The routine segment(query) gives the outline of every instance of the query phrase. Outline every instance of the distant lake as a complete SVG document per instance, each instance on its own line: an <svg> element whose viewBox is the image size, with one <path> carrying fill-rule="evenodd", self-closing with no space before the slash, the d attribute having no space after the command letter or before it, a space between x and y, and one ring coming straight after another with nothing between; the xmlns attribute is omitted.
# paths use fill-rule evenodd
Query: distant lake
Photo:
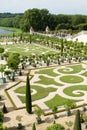
<svg viewBox="0 0 87 130"><path fill-rule="evenodd" d="M13 32L11 31L0 28L0 36L8 34L11 34Z"/></svg>

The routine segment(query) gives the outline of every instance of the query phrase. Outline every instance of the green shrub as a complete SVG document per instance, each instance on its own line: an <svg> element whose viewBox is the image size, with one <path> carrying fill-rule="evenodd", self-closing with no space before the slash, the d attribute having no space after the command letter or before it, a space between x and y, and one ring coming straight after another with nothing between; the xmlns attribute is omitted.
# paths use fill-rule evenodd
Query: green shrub
<svg viewBox="0 0 87 130"><path fill-rule="evenodd" d="M60 124L55 123L52 125L47 127L46 130L65 130L65 128Z"/></svg>

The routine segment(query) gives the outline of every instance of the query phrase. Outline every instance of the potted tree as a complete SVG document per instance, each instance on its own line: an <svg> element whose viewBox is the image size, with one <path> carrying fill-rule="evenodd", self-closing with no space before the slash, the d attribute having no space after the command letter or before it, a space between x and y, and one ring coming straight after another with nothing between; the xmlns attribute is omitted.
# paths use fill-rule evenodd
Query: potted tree
<svg viewBox="0 0 87 130"><path fill-rule="evenodd" d="M4 74L5 65L1 64L0 66L0 70L2 77L1 78L3 83L6 83L6 80L4 76L2 75L4 75L3 72Z"/></svg>
<svg viewBox="0 0 87 130"><path fill-rule="evenodd" d="M50 62L50 60L48 58L46 62L47 66L49 66Z"/></svg>
<svg viewBox="0 0 87 130"><path fill-rule="evenodd" d="M83 105L82 110L84 113L86 111L86 107L84 103Z"/></svg>
<svg viewBox="0 0 87 130"><path fill-rule="evenodd" d="M1 55L0 57L2 61L3 59L2 53L4 52L4 48L0 47L0 51Z"/></svg>
<svg viewBox="0 0 87 130"><path fill-rule="evenodd" d="M4 57L4 59L6 62L10 54L9 52L5 52L3 55Z"/></svg>
<svg viewBox="0 0 87 130"><path fill-rule="evenodd" d="M10 79L11 70L5 70L5 72L4 72L7 77L7 80L11 80Z"/></svg>
<svg viewBox="0 0 87 130"><path fill-rule="evenodd" d="M87 114L83 114L83 119L85 123L85 127L87 130Z"/></svg>
<svg viewBox="0 0 87 130"><path fill-rule="evenodd" d="M69 128L66 130L70 130L70 128L73 124L73 122L71 121L66 121L65 123Z"/></svg>
<svg viewBox="0 0 87 130"><path fill-rule="evenodd" d="M55 120L57 118L57 114L56 116L57 111L57 107L55 105L52 109L53 115Z"/></svg>
<svg viewBox="0 0 87 130"><path fill-rule="evenodd" d="M16 128L21 129L23 128L23 125L20 123L21 121L22 116L21 115L17 115L19 116L16 116L16 120L18 120L19 124L18 122L18 127Z"/></svg>
<svg viewBox="0 0 87 130"><path fill-rule="evenodd" d="M11 68L13 70L12 75L12 81L16 80L15 79L15 72L18 68L18 65L20 61L19 54L18 53L14 53L10 55L7 62L9 68Z"/></svg>
<svg viewBox="0 0 87 130"><path fill-rule="evenodd" d="M22 76L22 72L20 68L19 71L19 76Z"/></svg>
<svg viewBox="0 0 87 130"><path fill-rule="evenodd" d="M34 113L37 115L36 120L39 125L42 121L41 116L43 114L43 110L42 110L39 108L35 108Z"/></svg>
<svg viewBox="0 0 87 130"><path fill-rule="evenodd" d="M67 101L64 106L66 110L66 115L69 116L71 115L71 113L70 109L75 108L76 104L71 100L67 100Z"/></svg>

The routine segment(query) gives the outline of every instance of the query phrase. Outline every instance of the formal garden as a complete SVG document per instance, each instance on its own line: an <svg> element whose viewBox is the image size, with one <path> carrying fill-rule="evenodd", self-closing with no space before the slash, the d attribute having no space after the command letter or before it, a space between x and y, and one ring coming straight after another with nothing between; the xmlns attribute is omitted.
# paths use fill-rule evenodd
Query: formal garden
<svg viewBox="0 0 87 130"><path fill-rule="evenodd" d="M83 98L79 95L85 95L85 91L86 89L85 85L87 73L86 70L86 64L82 64L83 61L86 60L86 47L83 43L79 43L79 45L75 42L69 41L62 39L40 35L31 35L31 38L27 35L21 34L17 37L13 36L12 37L6 37L7 41L3 47L3 43L0 50L1 56L0 56L2 60L4 59L6 63L3 65L2 63L0 66L1 77L0 80L1 84L4 83L11 81L15 81L16 77L18 76L22 76L22 71L29 70L31 70L31 75L34 68L35 69L34 76L31 76L31 86L32 90L30 91L34 94L32 94L32 102L36 102L40 100L44 100L44 103L43 103L46 108L47 109L51 108L51 109L55 106L62 106L68 100L66 99L70 99L73 101L78 103L78 102L83 100ZM25 102L25 97L24 99L25 91L25 81L21 81L21 84L19 81L18 85L13 85L17 87L10 87L13 88L18 88L14 90L14 94L16 93L17 97L20 101L21 102L19 107L23 107ZM11 38L12 42L13 41L11 45L9 43ZM76 89L79 91L74 90L75 88L79 88L80 90ZM1 42L3 42L3 37L1 37ZM41 70L37 69L39 68L43 68ZM33 78L34 80L33 84L32 82ZM77 97L79 98L73 98L75 97L73 96ZM57 100L59 100L60 101L58 103ZM62 99L63 103L61 102L60 102ZM79 62L79 64L75 64ZM54 102L55 100L55 104L53 104ZM52 67L55 66L57 67Z"/></svg>
<svg viewBox="0 0 87 130"><path fill-rule="evenodd" d="M30 81L31 85L31 89L32 99L33 105L36 105L40 107L44 112L48 113L52 111L52 107L53 109L55 106L59 109L58 110L64 109L64 107L67 103L69 100L77 104L76 106L82 105L86 104L86 94L87 88L86 81L87 65L86 65L82 63L80 64L75 64L63 66L45 68L39 69L31 70L30 74L32 74L32 70L33 71L33 75L31 75L31 80ZM26 82L24 81L22 81L17 84L13 86L12 86L8 89L6 91L12 99L13 103L16 107L17 108L24 107L25 100L26 86ZM18 99L19 103L17 103L14 97L15 97ZM11 91L12 93L12 95L10 95ZM14 93L15 96L13 96ZM16 105L18 104L18 106ZM46 110L48 111L45 111Z"/></svg>
<svg viewBox="0 0 87 130"><path fill-rule="evenodd" d="M25 108L26 98L26 79L19 80L17 81L18 77L26 76L26 73L30 72L29 79L30 77L30 83L32 99L32 104L34 111L38 116L38 113L40 117L43 112L45 116L47 115L54 114L54 118L56 119L56 113L63 112L65 112L65 115L71 115L71 111L69 110L79 107L83 107L84 110L86 104L87 104L86 100L87 94L86 95L87 87L86 82L87 72L87 66L84 61L86 61L87 57L87 50L86 46L82 43L77 44L77 42L68 41L64 39L60 39L52 37L44 36L32 35L30 40L29 36L25 36L21 34L17 37L11 37L11 42L7 36L6 38L7 40L5 44L2 37L0 48L0 60L6 63L0 65L0 70L1 74L0 77L0 81L1 85L11 82L11 83L15 81L14 85L10 86L5 91L14 108L15 109L19 110L23 108Z"/></svg>
<svg viewBox="0 0 87 130"><path fill-rule="evenodd" d="M82 117L80 117L81 123L86 122L86 113L85 115L87 100L86 102L87 92L87 84L86 86L87 80L86 81L87 75L87 65L84 63L75 63L71 64L61 65L45 67L37 68L30 69L29 75L30 81L31 92L33 113L37 115L36 118L37 123L39 124L43 123L43 118L41 118L41 115L44 114L44 116L48 116L53 114L53 118L56 120L57 119L59 119L59 115L61 119L62 113L60 112L64 112L65 113L64 116L69 116L75 114L73 110L72 112L71 109L79 108L82 107L81 109ZM12 86L9 86L5 91L15 110L20 110L24 108L25 108L26 100L26 80L24 79L22 80L21 80ZM54 121L52 126L47 127L47 130L52 127L57 127L61 129L65 129L62 125L58 124ZM73 122L71 121L67 121L64 123L68 126L66 127L71 127L73 126ZM37 127L37 124L35 123L32 124L32 130L33 128L33 127ZM17 116L18 119L16 120L20 120L20 115ZM18 126L18 128L23 128L22 126ZM60 114L56 114L59 113L61 113Z"/></svg>

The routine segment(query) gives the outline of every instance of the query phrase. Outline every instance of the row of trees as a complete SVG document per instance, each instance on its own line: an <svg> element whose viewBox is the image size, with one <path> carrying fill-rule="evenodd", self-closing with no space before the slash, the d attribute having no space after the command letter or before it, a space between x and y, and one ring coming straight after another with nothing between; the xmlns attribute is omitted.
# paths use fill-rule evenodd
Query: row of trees
<svg viewBox="0 0 87 130"><path fill-rule="evenodd" d="M6 15L4 14L0 15L0 26L3 26L14 27L20 28L24 31L29 31L29 28L32 26L33 27L35 31L41 31L45 30L46 26L49 26L51 30L67 29L78 30L87 30L87 16L83 15L67 15L61 14L55 15L57 14L52 14L46 9L40 9L35 8L27 10L23 13L25 14L21 14L13 15L12 13L12 18L10 13L7 18L7 14L4 18L2 17Z"/></svg>
<svg viewBox="0 0 87 130"><path fill-rule="evenodd" d="M41 30L45 30L45 29L47 25L49 26L51 30L60 29L84 29L82 28L84 24L86 27L87 20L87 16L79 15L65 15L61 14L57 15L48 13L50 12L46 9L37 9L33 8L35 9L30 9L26 11L25 12L23 17L21 26L24 31L28 31L30 26L32 26L36 31ZM83 28L86 29L87 29L87 28Z"/></svg>
<svg viewBox="0 0 87 130"><path fill-rule="evenodd" d="M11 17L7 18L9 17L4 18L0 18L0 26L7 27L15 27L13 28L17 27L15 28L20 28L20 24L22 17L21 15L16 15L15 17Z"/></svg>

